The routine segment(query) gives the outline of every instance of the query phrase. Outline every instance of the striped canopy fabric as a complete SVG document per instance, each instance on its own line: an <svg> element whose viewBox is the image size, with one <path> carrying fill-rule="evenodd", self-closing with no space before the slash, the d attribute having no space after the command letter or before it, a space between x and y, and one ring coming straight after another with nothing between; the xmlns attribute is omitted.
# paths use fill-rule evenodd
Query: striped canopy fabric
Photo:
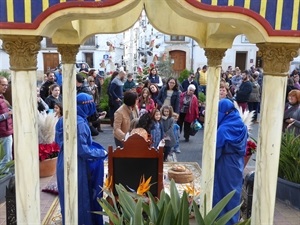
<svg viewBox="0 0 300 225"><path fill-rule="evenodd" d="M300 7L300 0L186 0L186 2L200 9L218 12L230 12L242 14L245 14L259 21L267 29L275 31L294 31L296 32L300 30L300 15L299 11ZM40 23L48 16L52 13L63 9L75 7L107 7L112 6L124 1L125 0L0 0L0 28L13 28L20 29L24 28L33 29L37 28Z"/></svg>

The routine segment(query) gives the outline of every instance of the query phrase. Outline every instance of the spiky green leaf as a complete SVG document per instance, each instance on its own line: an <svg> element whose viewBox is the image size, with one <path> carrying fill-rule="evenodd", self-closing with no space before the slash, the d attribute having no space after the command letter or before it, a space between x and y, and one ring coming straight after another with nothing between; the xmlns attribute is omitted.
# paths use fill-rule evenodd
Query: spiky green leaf
<svg viewBox="0 0 300 225"><path fill-rule="evenodd" d="M225 207L228 203L235 193L235 190L234 190L229 193L218 203L217 204L204 218L205 225L209 225L213 224L216 219L220 213Z"/></svg>

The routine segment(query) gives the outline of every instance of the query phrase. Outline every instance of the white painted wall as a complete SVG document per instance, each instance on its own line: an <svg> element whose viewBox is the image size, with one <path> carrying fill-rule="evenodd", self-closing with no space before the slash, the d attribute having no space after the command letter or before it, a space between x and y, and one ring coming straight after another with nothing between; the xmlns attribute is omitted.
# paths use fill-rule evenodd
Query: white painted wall
<svg viewBox="0 0 300 225"><path fill-rule="evenodd" d="M9 64L9 57L7 53L6 55L6 51L5 53L2 47L2 43L3 43L1 39L0 40L0 71L3 70L9 70L10 65Z"/></svg>

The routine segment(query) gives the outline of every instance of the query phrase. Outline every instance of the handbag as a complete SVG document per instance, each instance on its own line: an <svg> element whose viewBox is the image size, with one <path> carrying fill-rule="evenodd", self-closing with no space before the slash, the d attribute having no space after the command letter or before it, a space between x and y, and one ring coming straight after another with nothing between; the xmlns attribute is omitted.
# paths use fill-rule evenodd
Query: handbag
<svg viewBox="0 0 300 225"><path fill-rule="evenodd" d="M191 123L190 128L189 134L192 136L194 136L202 127L202 126L198 120L196 119Z"/></svg>
<svg viewBox="0 0 300 225"><path fill-rule="evenodd" d="M203 127L202 126L198 120L196 118L191 124L191 128L193 128L193 129L198 131L199 130Z"/></svg>

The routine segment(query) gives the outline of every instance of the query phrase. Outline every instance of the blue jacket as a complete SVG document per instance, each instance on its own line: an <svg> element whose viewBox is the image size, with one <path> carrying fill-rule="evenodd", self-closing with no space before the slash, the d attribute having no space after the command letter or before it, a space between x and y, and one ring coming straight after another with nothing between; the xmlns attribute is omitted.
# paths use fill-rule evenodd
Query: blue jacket
<svg viewBox="0 0 300 225"><path fill-rule="evenodd" d="M152 146L157 149L160 142L164 137L164 133L162 123L160 122L153 122L151 129Z"/></svg>
<svg viewBox="0 0 300 225"><path fill-rule="evenodd" d="M58 72L55 72L55 77L56 83L60 86L62 86L63 78L63 77L62 73Z"/></svg>
<svg viewBox="0 0 300 225"><path fill-rule="evenodd" d="M123 85L124 85L122 81L118 78L120 77L115 77L112 81L109 87L109 94L112 98L112 100L115 100L119 98L119 99L123 99Z"/></svg>
<svg viewBox="0 0 300 225"><path fill-rule="evenodd" d="M171 97L171 105L175 113L179 114L179 108L180 96L180 92L178 91L173 91L173 93ZM159 92L159 93L156 100L160 108L163 104L167 96L167 91L166 86L163 86Z"/></svg>

